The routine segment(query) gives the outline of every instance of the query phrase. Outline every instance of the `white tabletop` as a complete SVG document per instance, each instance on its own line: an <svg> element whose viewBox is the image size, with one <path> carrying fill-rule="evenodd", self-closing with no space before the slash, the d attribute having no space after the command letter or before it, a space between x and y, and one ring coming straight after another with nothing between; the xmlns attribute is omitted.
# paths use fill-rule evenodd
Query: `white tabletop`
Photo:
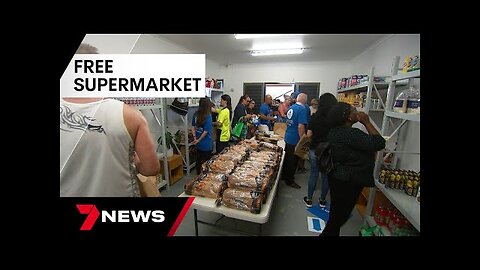
<svg viewBox="0 0 480 270"><path fill-rule="evenodd" d="M262 204L261 210L259 214L254 214L247 211L230 208L226 207L222 205L218 206L215 205L215 199L188 195L184 192L178 196L180 197L195 197L191 208L203 211L219 213L231 218L253 222L263 224L268 222L269 217L272 205L276 192L278 185L279 180L283 166L285 151L283 151L282 157L276 179L275 180L274 185L269 194L266 203ZM278 145L284 148L285 144L283 140L278 142Z"/></svg>

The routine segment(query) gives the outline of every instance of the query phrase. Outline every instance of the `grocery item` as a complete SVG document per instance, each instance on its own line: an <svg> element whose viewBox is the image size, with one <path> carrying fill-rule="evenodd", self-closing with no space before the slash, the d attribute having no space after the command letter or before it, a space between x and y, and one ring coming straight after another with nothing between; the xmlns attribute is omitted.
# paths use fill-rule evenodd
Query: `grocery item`
<svg viewBox="0 0 480 270"><path fill-rule="evenodd" d="M260 213L263 199L263 194L253 191L241 189L233 188L227 188L223 193L222 197L221 202L224 206L237 209L249 211L256 214Z"/></svg>
<svg viewBox="0 0 480 270"><path fill-rule="evenodd" d="M420 114L420 90L414 87L410 87L408 95L407 106L407 113L416 114Z"/></svg>
<svg viewBox="0 0 480 270"><path fill-rule="evenodd" d="M420 187L419 185L418 190L416 200L419 204L420 202Z"/></svg>
<svg viewBox="0 0 480 270"><path fill-rule="evenodd" d="M395 100L393 108L394 111L398 113L406 113L407 109L408 91L409 90L407 90L400 92L400 93Z"/></svg>
<svg viewBox="0 0 480 270"><path fill-rule="evenodd" d="M201 196L204 197L217 199L221 197L223 191L227 187L226 176L217 174L209 173L211 174L202 174L198 176L192 180L184 186L185 193L189 195Z"/></svg>
<svg viewBox="0 0 480 270"><path fill-rule="evenodd" d="M407 73L409 71L410 63L412 60L413 59L409 56L406 56L405 59L403 66L402 72L405 73Z"/></svg>
<svg viewBox="0 0 480 270"><path fill-rule="evenodd" d="M408 72L413 71L420 69L420 55L416 55L410 58L410 62L408 68Z"/></svg>

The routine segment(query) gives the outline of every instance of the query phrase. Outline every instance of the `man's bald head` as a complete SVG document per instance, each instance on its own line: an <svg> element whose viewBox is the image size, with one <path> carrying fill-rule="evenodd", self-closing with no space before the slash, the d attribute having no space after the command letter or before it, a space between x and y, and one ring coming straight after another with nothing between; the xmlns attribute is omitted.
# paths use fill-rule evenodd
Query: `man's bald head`
<svg viewBox="0 0 480 270"><path fill-rule="evenodd" d="M307 94L303 93L300 93L297 98L297 102L299 102L303 104L304 106L306 103L308 98Z"/></svg>
<svg viewBox="0 0 480 270"><path fill-rule="evenodd" d="M268 94L265 96L264 102L265 100L265 103L270 105L272 102L272 96Z"/></svg>

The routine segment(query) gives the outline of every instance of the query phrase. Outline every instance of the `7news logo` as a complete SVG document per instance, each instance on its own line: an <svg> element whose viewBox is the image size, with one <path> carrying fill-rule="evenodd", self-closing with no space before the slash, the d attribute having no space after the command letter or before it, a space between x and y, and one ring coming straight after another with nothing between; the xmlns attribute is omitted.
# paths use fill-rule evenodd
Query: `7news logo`
<svg viewBox="0 0 480 270"><path fill-rule="evenodd" d="M111 222L113 223L120 222L124 223L129 222L148 222L150 221L159 223L160 222L164 222L165 219L164 212L160 210L149 210L145 211L141 210L137 211L133 210L113 210L109 212L105 210L99 211L95 204L77 204L76 206L80 214L88 215L80 228L81 231L90 231L95 224L99 216L101 215L101 223Z"/></svg>

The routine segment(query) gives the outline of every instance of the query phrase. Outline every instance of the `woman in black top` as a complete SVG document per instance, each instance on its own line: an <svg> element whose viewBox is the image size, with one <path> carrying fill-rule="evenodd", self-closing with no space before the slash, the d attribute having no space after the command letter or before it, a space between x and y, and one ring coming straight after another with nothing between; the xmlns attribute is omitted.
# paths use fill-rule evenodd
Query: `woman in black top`
<svg viewBox="0 0 480 270"><path fill-rule="evenodd" d="M340 228L348 219L363 188L374 186L373 172L375 152L385 148L385 139L378 132L371 123L368 115L363 112L357 112L355 108L347 103L339 102L329 112L327 117L331 127L326 140L332 144L332 154L335 167L328 177L331 195L331 206L329 220L321 235L322 236L338 236L340 232ZM368 131L369 135L351 125L357 122L362 123Z"/></svg>
<svg viewBox="0 0 480 270"><path fill-rule="evenodd" d="M310 168L310 175L308 183L308 189L307 196L303 200L307 207L312 207L312 200L313 196L319 176L319 171L315 149L320 142L326 142L328 133L330 128L327 122L327 115L329 111L334 105L338 103L334 95L330 93L325 93L320 96L318 103L318 110L312 116L308 126L307 137L311 137L309 156ZM322 181L321 188L321 194L319 200L320 207L326 207L326 196L329 190L328 183L328 179L327 175L322 173L321 177Z"/></svg>

